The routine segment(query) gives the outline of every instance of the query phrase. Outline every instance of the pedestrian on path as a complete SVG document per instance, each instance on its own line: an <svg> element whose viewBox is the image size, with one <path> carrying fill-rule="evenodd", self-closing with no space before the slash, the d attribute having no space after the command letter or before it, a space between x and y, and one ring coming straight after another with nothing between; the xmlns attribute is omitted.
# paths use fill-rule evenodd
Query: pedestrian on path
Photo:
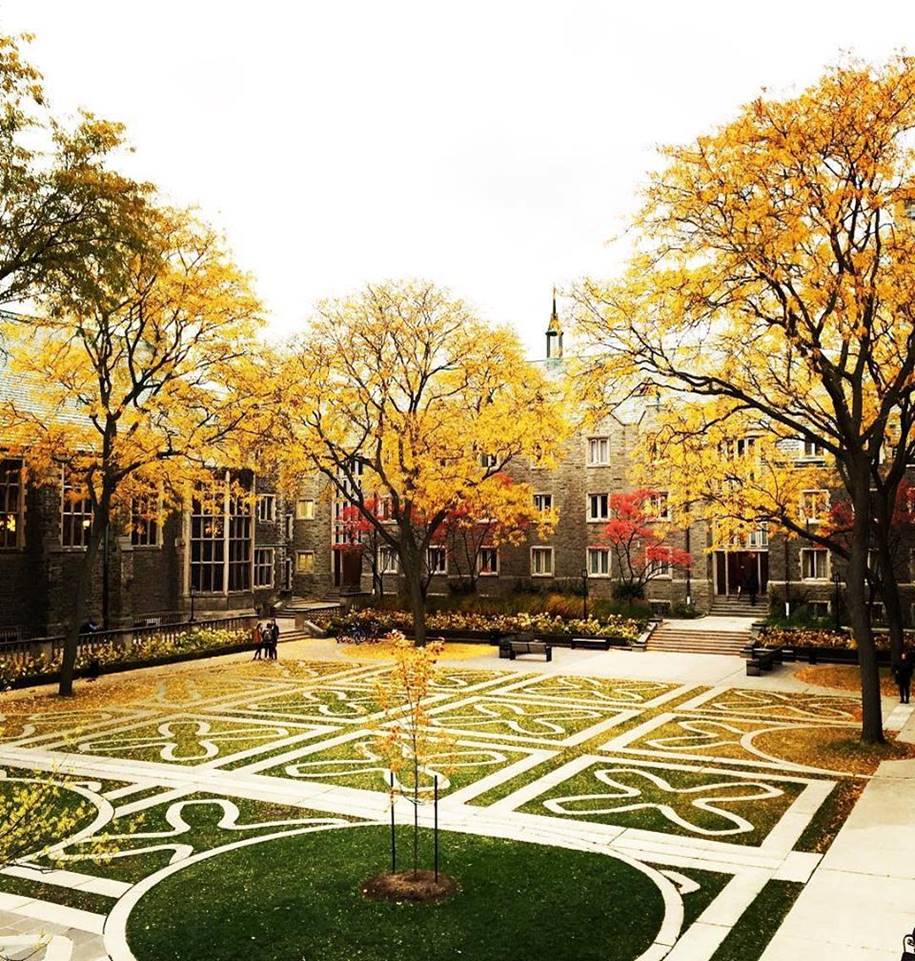
<svg viewBox="0 0 915 961"><path fill-rule="evenodd" d="M759 593L759 580L755 569L751 569L747 576L747 592L750 596L752 606L756 606L758 591Z"/></svg>
<svg viewBox="0 0 915 961"><path fill-rule="evenodd" d="M911 654L906 650L904 650L893 670L894 675L900 694L900 703L909 703L910 699L910 689L914 666Z"/></svg>
<svg viewBox="0 0 915 961"><path fill-rule="evenodd" d="M261 621L258 621L253 632L254 641L256 646L253 660L260 660L265 651L265 631L264 626Z"/></svg>
<svg viewBox="0 0 915 961"><path fill-rule="evenodd" d="M267 643L267 650L269 659L273 660L277 660L277 648L280 631L275 619L273 619L268 625L266 629Z"/></svg>

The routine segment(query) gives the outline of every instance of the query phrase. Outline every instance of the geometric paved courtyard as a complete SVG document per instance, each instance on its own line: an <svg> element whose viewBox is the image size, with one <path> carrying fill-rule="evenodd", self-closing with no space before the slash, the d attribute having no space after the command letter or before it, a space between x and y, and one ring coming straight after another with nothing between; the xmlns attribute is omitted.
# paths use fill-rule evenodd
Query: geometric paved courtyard
<svg viewBox="0 0 915 961"><path fill-rule="evenodd" d="M912 811L914 761L884 761L879 771L854 748L860 710L855 697L798 683L787 668L770 678L742 678L742 662L729 658L557 651L554 663L500 661L486 648L477 659L441 663L428 711L443 746L423 773L422 792L438 773L445 866L471 843L502 844L480 857L510 858L537 849L556 870L545 929L583 898L614 905L605 929L586 923L562 936L569 957L692 960L761 956L753 940L782 925L763 957L887 958L915 920L914 875L895 811ZM232 888L237 859L263 855L284 885L286 865L332 864L365 855L365 837L387 844L388 776L377 742L385 717L377 700L377 678L389 666L342 656L326 641L283 645L276 664L231 658L113 677L82 687L72 707L36 694L3 695L0 758L9 785L23 778L50 778L92 805L92 814L52 859L27 859L0 872L0 949L10 957L67 961L224 957L309 958L308 929L298 933L300 952L271 944L221 945L219 933L248 899L269 911L273 892ZM598 862L607 879L573 898L559 853ZM351 863L352 884L386 865ZM891 837L867 820L872 794ZM879 856L871 869L856 857L863 840ZM413 808L401 801L395 816L406 825ZM544 957L556 956L548 933L540 936ZM440 943L428 957L460 957ZM378 956L398 956L391 944L378 944ZM895 712L890 726L907 724L908 713ZM422 806L420 823L431 824L431 805ZM202 890L208 910L190 910ZM518 878L519 899L534 879ZM404 954L424 959L423 947Z"/></svg>

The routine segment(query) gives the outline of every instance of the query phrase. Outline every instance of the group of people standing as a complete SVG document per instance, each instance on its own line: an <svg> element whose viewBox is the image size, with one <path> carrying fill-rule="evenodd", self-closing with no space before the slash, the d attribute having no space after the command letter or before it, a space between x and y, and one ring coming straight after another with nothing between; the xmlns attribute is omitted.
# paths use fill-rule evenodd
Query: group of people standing
<svg viewBox="0 0 915 961"><path fill-rule="evenodd" d="M255 646L254 660L263 658L273 660L277 659L277 647L280 631L275 619L265 622L259 620L254 629L254 638Z"/></svg>

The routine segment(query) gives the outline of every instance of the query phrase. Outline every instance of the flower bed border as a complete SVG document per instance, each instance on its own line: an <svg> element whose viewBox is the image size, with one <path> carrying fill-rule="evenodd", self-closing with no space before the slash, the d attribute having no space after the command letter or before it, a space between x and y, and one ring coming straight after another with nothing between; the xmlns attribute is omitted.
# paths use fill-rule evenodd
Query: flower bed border
<svg viewBox="0 0 915 961"><path fill-rule="evenodd" d="M859 665L858 648L840 648L812 645L783 645L776 647L761 643L752 645L754 650L781 650L785 660L812 664L823 663L829 663L851 665ZM876 651L877 664L885 666L891 663L889 651ZM762 634L760 640L766 636Z"/></svg>
<svg viewBox="0 0 915 961"><path fill-rule="evenodd" d="M137 660L126 660L101 664L94 670L88 667L77 668L74 673L74 677L80 679L118 673L181 662L197 660L218 656L256 650L256 645L251 641L247 641L242 644L226 645L200 650L173 653L156 658L148 658ZM7 690L16 690L58 682L60 675L59 670L17 678L8 686Z"/></svg>
<svg viewBox="0 0 915 961"><path fill-rule="evenodd" d="M632 649L632 642L624 638L564 633L543 633L535 631L531 633L540 641L556 646L572 648L583 648L609 650L611 647L628 650ZM504 638L513 636L516 632L483 631L448 629L427 631L427 640L440 638L447 642L476 643L497 646ZM341 633L327 632L327 636L339 638ZM374 639L362 642L368 644L374 643Z"/></svg>

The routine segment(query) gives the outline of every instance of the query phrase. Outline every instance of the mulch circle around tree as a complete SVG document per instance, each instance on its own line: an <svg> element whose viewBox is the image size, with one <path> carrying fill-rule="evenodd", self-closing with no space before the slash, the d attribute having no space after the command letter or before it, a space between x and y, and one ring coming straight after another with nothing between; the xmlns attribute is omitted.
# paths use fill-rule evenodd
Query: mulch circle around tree
<svg viewBox="0 0 915 961"><path fill-rule="evenodd" d="M434 872L430 870L420 870L415 872L411 870L403 872L378 874L362 884L361 892L367 900L399 902L433 903L446 899L459 891L458 882L453 878L440 872L436 883Z"/></svg>

